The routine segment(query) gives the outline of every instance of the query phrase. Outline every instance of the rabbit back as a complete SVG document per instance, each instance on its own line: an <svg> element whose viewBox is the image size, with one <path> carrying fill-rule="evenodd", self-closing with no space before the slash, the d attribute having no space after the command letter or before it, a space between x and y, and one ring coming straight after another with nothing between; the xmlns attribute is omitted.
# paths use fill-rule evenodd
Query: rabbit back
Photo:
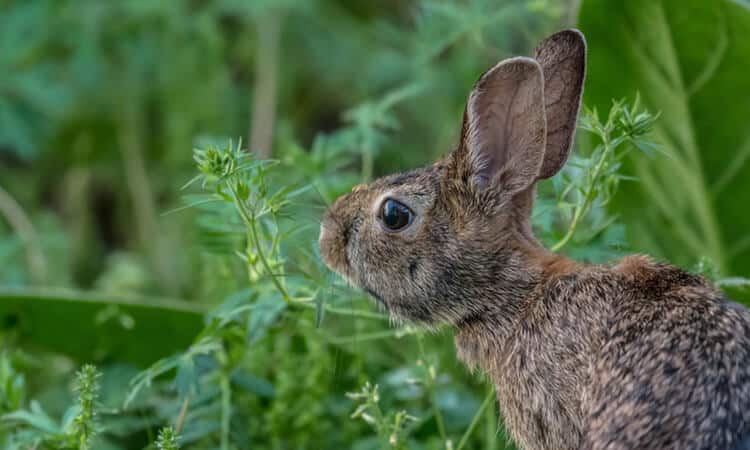
<svg viewBox="0 0 750 450"><path fill-rule="evenodd" d="M505 425L521 449L631 449L734 448L750 433L748 406L750 401L750 313L743 306L730 302L704 278L641 256L630 256L615 266L563 264L564 260L552 260L518 321L510 326L487 317L465 325L455 333L458 356L470 366L480 366L494 381Z"/></svg>
<svg viewBox="0 0 750 450"><path fill-rule="evenodd" d="M694 449L735 448L750 434L750 312L745 308L728 300L704 279L671 266L642 261L638 264L624 264L628 294L613 309L605 327L606 331L601 349L592 365L588 402L584 407L586 414L586 449L596 450L625 448Z"/></svg>

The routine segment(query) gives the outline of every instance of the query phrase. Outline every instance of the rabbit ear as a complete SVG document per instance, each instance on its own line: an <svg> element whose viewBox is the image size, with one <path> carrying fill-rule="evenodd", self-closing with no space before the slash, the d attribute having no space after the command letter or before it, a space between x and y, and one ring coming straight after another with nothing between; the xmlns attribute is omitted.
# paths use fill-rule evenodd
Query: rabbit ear
<svg viewBox="0 0 750 450"><path fill-rule="evenodd" d="M577 30L570 29L556 33L542 41L535 50L535 58L542 66L545 87L544 98L547 125L546 148L544 160L538 179L546 179L556 174L563 166L569 155L575 131L585 75L586 55L586 45L584 35Z"/></svg>
<svg viewBox="0 0 750 450"><path fill-rule="evenodd" d="M483 74L475 85L469 97L464 116L461 143L453 156L457 176L481 189L500 183L503 191L519 191L531 185L537 178L544 156L546 129L543 96L543 79L541 67L534 59L518 57L502 61Z"/></svg>

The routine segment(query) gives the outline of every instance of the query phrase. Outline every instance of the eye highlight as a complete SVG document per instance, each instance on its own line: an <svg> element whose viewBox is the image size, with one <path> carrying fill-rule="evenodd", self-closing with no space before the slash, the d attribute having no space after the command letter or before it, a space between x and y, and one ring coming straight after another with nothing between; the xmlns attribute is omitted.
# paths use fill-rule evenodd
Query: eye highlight
<svg viewBox="0 0 750 450"><path fill-rule="evenodd" d="M407 206L393 199L388 198L382 204L380 210L380 218L383 224L388 230L395 231L401 230L408 226L413 221L413 213Z"/></svg>

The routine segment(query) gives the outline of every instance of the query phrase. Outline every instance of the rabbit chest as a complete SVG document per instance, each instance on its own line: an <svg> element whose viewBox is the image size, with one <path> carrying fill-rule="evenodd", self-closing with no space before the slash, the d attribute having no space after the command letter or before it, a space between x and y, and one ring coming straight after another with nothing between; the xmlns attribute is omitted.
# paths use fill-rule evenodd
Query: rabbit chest
<svg viewBox="0 0 750 450"><path fill-rule="evenodd" d="M583 431L582 392L581 386L587 381L585 366L571 367L564 367L543 356L544 351L538 348L516 349L492 377L495 382L498 401L505 425L514 440L522 449L529 450L556 449L562 450L579 448ZM581 364L587 364L582 361L577 361Z"/></svg>
<svg viewBox="0 0 750 450"><path fill-rule="evenodd" d="M457 335L458 356L470 366L478 365L489 375L495 384L499 406L506 428L513 439L523 450L576 449L580 447L584 426L584 406L586 398L594 356L600 346L604 327L604 306L591 301L588 290L579 288L581 284L573 283L574 277L556 282L544 290L535 301L536 305L510 332L500 331L509 329L491 321L475 329L461 331Z"/></svg>

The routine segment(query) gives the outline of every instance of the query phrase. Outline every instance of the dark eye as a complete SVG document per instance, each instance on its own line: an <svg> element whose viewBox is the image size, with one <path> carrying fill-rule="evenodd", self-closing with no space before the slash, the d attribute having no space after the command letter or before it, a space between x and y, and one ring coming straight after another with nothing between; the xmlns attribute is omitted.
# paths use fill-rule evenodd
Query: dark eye
<svg viewBox="0 0 750 450"><path fill-rule="evenodd" d="M395 231L403 229L410 224L413 218L413 214L409 208L403 204L393 199L388 199L381 205L381 219L386 228Z"/></svg>

